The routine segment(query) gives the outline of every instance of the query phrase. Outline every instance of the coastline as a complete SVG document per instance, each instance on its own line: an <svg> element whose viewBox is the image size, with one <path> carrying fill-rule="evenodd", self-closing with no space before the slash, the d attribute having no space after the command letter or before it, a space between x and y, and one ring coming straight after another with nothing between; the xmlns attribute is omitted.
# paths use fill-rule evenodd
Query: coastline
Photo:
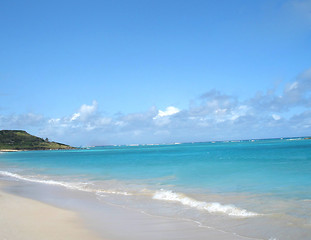
<svg viewBox="0 0 311 240"><path fill-rule="evenodd" d="M201 226L198 222L185 219L179 219L149 214L126 207L96 199L88 193L68 189L58 186L48 186L24 181L12 182L0 179L0 239L21 240L39 240L43 239L48 240L97 240L101 239L132 240L156 240L160 239L164 240L183 239L201 240L205 239L224 240L245 240L254 239L237 234L212 227L205 226Z"/></svg>
<svg viewBox="0 0 311 240"><path fill-rule="evenodd" d="M82 240L86 239L93 240L97 240L101 239L94 233L85 227L82 220L80 218L77 213L69 210L56 207L32 199L21 197L7 192L2 189L8 185L1 179L0 184L0 239L21 240L26 240L30 239L35 240L39 240L44 239L49 240L53 240L57 239L62 240Z"/></svg>
<svg viewBox="0 0 311 240"><path fill-rule="evenodd" d="M16 152L25 151L23 150L8 149L0 149L0 153L3 152Z"/></svg>
<svg viewBox="0 0 311 240"><path fill-rule="evenodd" d="M184 144L171 146L133 147L98 147L90 150L70 151L38 151L1 154L0 168L0 180L6 183L1 189L6 193L32 200L76 213L85 228L105 239L124 240L162 240L185 239L198 240L209 239L220 240L299 239L311 239L310 210L310 160L311 149L309 141L289 140L265 140L256 142ZM228 173L238 173L226 179ZM175 171L167 171L168 167ZM14 223L13 217L9 223ZM231 182L220 182L224 180Z"/></svg>

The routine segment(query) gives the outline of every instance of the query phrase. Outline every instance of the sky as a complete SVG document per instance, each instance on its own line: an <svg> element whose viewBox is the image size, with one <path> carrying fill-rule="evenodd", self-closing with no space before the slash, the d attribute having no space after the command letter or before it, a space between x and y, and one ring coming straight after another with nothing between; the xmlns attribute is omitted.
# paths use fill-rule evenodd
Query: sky
<svg viewBox="0 0 311 240"><path fill-rule="evenodd" d="M8 1L2 0L0 7L0 129L22 129L41 137L78 146L119 144L187 142L305 136L311 136L311 0L255 0L251 1L146 0L83 1L79 0L47 1Z"/></svg>

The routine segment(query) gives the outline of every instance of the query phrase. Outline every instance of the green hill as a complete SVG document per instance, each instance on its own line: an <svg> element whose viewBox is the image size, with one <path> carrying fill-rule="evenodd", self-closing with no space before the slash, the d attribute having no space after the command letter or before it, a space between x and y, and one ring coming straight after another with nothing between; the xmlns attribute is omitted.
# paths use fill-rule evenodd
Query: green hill
<svg viewBox="0 0 311 240"><path fill-rule="evenodd" d="M55 142L51 142L47 139L44 139L31 135L25 131L19 130L1 130L0 133L0 150L47 150L54 149L52 150L61 149L75 149L75 148L68 145L63 144Z"/></svg>

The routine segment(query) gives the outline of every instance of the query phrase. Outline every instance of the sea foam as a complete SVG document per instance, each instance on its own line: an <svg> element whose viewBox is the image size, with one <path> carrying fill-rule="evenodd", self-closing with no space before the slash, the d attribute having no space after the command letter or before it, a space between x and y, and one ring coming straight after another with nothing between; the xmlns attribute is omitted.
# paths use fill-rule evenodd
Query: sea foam
<svg viewBox="0 0 311 240"><path fill-rule="evenodd" d="M166 201L178 202L186 206L200 210L204 210L210 213L219 213L231 216L240 217L252 217L257 216L260 214L254 212L246 211L248 210L238 208L233 205L223 205L217 202L209 202L199 201L191 198L183 194L174 192L169 190L165 190L161 189L160 191L156 191L156 192L153 197L153 199L159 200Z"/></svg>
<svg viewBox="0 0 311 240"><path fill-rule="evenodd" d="M23 176L18 174L5 171L0 171L0 173L1 175L10 177L21 180L30 182L46 184L51 185L61 186L66 188L80 190L87 191L82 187L88 184L86 183L69 183L60 181L50 180L45 180L36 178L28 177Z"/></svg>
<svg viewBox="0 0 311 240"><path fill-rule="evenodd" d="M127 195L131 195L130 193L112 190L97 189L93 189L86 186L90 185L92 184L81 182L75 182L77 183L59 181L51 180L45 180L31 177L27 177L14 173L13 173L6 171L0 171L0 175L6 176L21 180L30 182L37 183L52 185L64 187L68 189L77 190L87 192L93 192L97 194L97 195L102 194L108 194Z"/></svg>
<svg viewBox="0 0 311 240"><path fill-rule="evenodd" d="M154 193L152 198L156 200L178 202L186 206L200 210L204 210L210 213L219 213L224 214L229 216L242 217L252 217L260 215L254 212L246 211L248 210L238 208L233 205L223 205L217 202L205 202L196 200L189 197L183 194L174 192L169 190L165 190L161 189L161 190ZM87 187L92 184L81 182L75 182L77 183L59 181L51 180L45 180L37 178L23 176L18 174L5 171L0 171L0 175L10 177L21 180L36 183L46 184L51 185L64 187L68 189L77 190L87 192L92 192L99 196L103 196L106 194L126 195L131 195L133 194L124 191L120 191L105 189L96 189Z"/></svg>

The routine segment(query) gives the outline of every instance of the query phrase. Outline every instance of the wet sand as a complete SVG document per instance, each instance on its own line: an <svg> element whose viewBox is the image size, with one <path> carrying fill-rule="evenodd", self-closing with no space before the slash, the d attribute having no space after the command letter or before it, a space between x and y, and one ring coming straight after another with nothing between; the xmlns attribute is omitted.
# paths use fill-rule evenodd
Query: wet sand
<svg viewBox="0 0 311 240"><path fill-rule="evenodd" d="M4 181L7 183L0 194L0 239L25 240L48 239L74 239L78 240L87 239L92 240L98 239L121 240L165 240L182 239L203 240L207 239L222 240L244 240L250 238L241 236L214 228L204 227L193 221L150 215L124 206L120 206L102 201L102 199L96 199L92 194L78 191L70 190L57 186L48 186L44 184Z"/></svg>
<svg viewBox="0 0 311 240"><path fill-rule="evenodd" d="M3 240L56 240L54 239L63 240L97 240L101 239L97 235L86 228L76 212L59 208L34 200L7 193L1 190L3 183L0 183L0 239Z"/></svg>

